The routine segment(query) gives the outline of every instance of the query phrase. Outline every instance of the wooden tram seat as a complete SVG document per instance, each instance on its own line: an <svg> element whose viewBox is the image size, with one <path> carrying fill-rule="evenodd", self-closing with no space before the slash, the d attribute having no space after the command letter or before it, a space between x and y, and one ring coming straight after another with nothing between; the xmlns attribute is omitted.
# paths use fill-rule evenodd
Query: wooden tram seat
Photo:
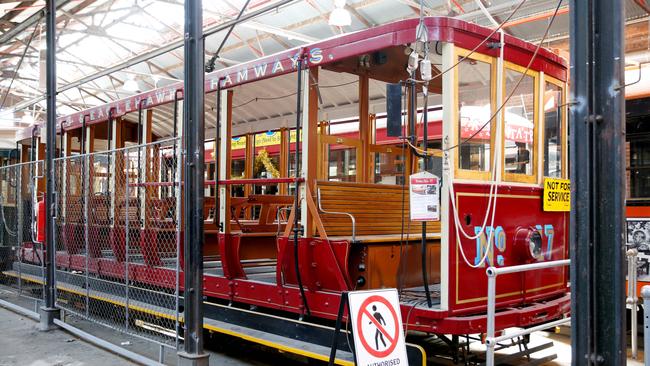
<svg viewBox="0 0 650 366"><path fill-rule="evenodd" d="M231 227L238 229L232 232L245 236L276 236L279 231L283 230L285 224L281 221L277 223L278 212L281 208L290 207L294 204L294 197L290 195L270 195L254 194L247 197L235 197L231 198ZM247 208L256 206L260 207L258 218L255 220L246 220L240 219L243 211Z"/></svg>
<svg viewBox="0 0 650 366"><path fill-rule="evenodd" d="M348 272L350 279L364 279L361 284L357 283L358 289L368 289L403 286L408 287L417 287L422 285L421 264L421 251L419 243L422 237L422 228L420 223L410 223L409 212L409 195L408 186L339 182L324 182L318 181L316 187L316 203L319 208L319 215L328 239L332 241L344 240L352 242L352 219L354 223L356 245L350 246ZM427 249L429 281L436 284L440 279L440 222L428 222L427 227ZM409 245L400 246L401 240L410 240ZM362 263L364 270L359 269Z"/></svg>
<svg viewBox="0 0 650 366"><path fill-rule="evenodd" d="M129 226L135 227L139 226L139 219L138 215L140 202L138 198L132 197L128 199L122 199L116 202L116 213L114 219L114 224L117 226L126 226L127 216L129 221Z"/></svg>
<svg viewBox="0 0 650 366"><path fill-rule="evenodd" d="M405 240L420 240L423 234L420 223L410 223L409 214L409 195L408 186L359 183L350 182L318 181L316 187L316 199L322 223L328 237L335 240L353 238L353 225L356 242L392 242L402 240L402 232ZM427 238L436 239L440 237L440 222L429 222L427 226Z"/></svg>

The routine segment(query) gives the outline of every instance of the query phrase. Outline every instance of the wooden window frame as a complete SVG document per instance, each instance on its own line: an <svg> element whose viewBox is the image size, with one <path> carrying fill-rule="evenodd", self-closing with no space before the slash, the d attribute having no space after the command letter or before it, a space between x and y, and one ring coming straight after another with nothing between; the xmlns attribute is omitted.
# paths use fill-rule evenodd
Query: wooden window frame
<svg viewBox="0 0 650 366"><path fill-rule="evenodd" d="M539 104L540 77L539 72L530 69L526 73L526 68L510 62L504 61L502 85L503 89L503 104L508 96L506 86L506 71L509 70L524 74L533 78L533 121L534 125L533 132L533 153L538 155L533 157L532 162L532 170L533 174L529 175L520 173L512 173L506 172L505 155L505 113L506 109L504 105L501 115L501 162L501 173L504 181L510 182L534 184L539 184L538 179L539 175L538 170L540 158L540 153L541 147L539 143L539 125L540 127Z"/></svg>
<svg viewBox="0 0 650 366"><path fill-rule="evenodd" d="M320 180L321 179L328 181L329 179L329 162L327 150L327 145L342 145L356 149L356 169L355 182L363 182L363 178L360 172L360 159L365 158L361 155L363 149L361 139L356 139L336 136L324 133L319 135L319 145L322 150L322 162L321 160L322 167Z"/></svg>
<svg viewBox="0 0 650 366"><path fill-rule="evenodd" d="M490 155L488 171L479 171L460 168L460 147L459 145L462 140L460 136L459 125L460 110L459 99L459 76L458 71L459 67L454 67L454 106L452 111L453 131L454 141L457 146L454 153L455 164L454 169L454 178L488 181L492 179L496 179L496 175L492 171L492 164L494 160L495 144L495 137L496 117L490 123ZM454 47L454 63L457 63L460 57L467 57L468 60L473 60L486 63L490 65L490 94L491 116L496 112L496 100L497 58L486 55L477 53L468 54L472 51L457 47Z"/></svg>
<svg viewBox="0 0 650 366"><path fill-rule="evenodd" d="M371 144L369 147L369 151L368 158L371 164L372 170L369 177L369 182L374 184L375 174L375 163L374 154L377 153L389 154L397 156L404 156L404 169L405 179L408 179L408 175L411 174L411 154L409 148L404 148L390 144L385 145Z"/></svg>
<svg viewBox="0 0 650 366"><path fill-rule="evenodd" d="M540 83L540 96L543 96L546 89L545 87L547 82L561 88L561 98L560 103L562 111L562 120L560 121L561 135L561 151L562 155L561 160L561 171L560 178L565 179L567 178L568 150L568 119L566 83L545 74L544 75ZM539 147L541 151L540 170L540 176L543 178L547 177L544 173L544 157L543 145ZM542 108L544 100L540 99L542 103L539 107L541 122L543 126L545 116ZM543 144L545 138L544 129L540 128L541 140Z"/></svg>

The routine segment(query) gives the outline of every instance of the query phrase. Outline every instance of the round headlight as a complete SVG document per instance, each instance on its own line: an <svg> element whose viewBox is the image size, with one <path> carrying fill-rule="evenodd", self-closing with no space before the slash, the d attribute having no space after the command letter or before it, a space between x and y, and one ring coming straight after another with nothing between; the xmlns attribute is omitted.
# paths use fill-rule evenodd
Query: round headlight
<svg viewBox="0 0 650 366"><path fill-rule="evenodd" d="M518 249L517 250L524 259L529 262L534 261L540 261L544 258L542 250L542 237L537 229L530 227L526 227L517 229L515 236L515 244Z"/></svg>

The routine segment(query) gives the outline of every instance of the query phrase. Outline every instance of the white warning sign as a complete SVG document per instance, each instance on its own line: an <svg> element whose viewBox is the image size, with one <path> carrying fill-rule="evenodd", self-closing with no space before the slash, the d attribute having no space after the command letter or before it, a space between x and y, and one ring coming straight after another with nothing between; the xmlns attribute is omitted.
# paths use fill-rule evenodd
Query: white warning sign
<svg viewBox="0 0 650 366"><path fill-rule="evenodd" d="M354 338L356 365L363 366L383 366L408 365L407 356L400 311L398 294L396 289L358 291L349 293L349 307Z"/></svg>

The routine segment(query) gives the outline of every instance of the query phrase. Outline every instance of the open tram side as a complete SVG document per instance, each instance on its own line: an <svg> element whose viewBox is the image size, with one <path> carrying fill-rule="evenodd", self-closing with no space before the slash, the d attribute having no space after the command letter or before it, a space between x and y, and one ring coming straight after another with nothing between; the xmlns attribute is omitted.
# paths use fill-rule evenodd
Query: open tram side
<svg viewBox="0 0 650 366"><path fill-rule="evenodd" d="M437 76L429 83L426 103L420 84L404 88L402 138L387 136L386 84L408 81L407 66L418 20L402 21L338 37L211 73L206 76L206 115L203 279L207 329L229 333L234 325L282 337L290 323L298 341L322 347L308 352L322 354L331 340L331 329L343 291L392 287L399 289L403 320L410 340L426 345L427 334L434 334L451 344L456 357L461 336L486 332L487 266L506 266L568 258L568 212L544 212L542 205L544 178L567 178L566 62L542 48L528 67L536 47L507 35L501 43L488 29L449 18L425 18L431 46L428 55ZM178 263L183 263L182 161L186 153L181 146L182 85L172 85L61 118L58 137L56 266L69 280L58 291L84 292L81 280L134 283L142 289L139 303L161 298L159 307L142 306L143 313L172 317L178 304L168 295L182 290L183 274ZM524 273L504 275L497 288L496 330L536 325L569 315L568 273L562 267ZM409 220L408 175L425 169L442 178L441 221L422 226ZM20 248L20 260L37 265L44 251L28 238ZM45 191L41 177L27 174L36 184L19 199L29 205ZM42 136L39 128L23 132L20 143L40 149ZM422 358L422 349L413 345L410 356ZM111 289L97 284L97 294ZM341 334L341 350L349 346Z"/></svg>

